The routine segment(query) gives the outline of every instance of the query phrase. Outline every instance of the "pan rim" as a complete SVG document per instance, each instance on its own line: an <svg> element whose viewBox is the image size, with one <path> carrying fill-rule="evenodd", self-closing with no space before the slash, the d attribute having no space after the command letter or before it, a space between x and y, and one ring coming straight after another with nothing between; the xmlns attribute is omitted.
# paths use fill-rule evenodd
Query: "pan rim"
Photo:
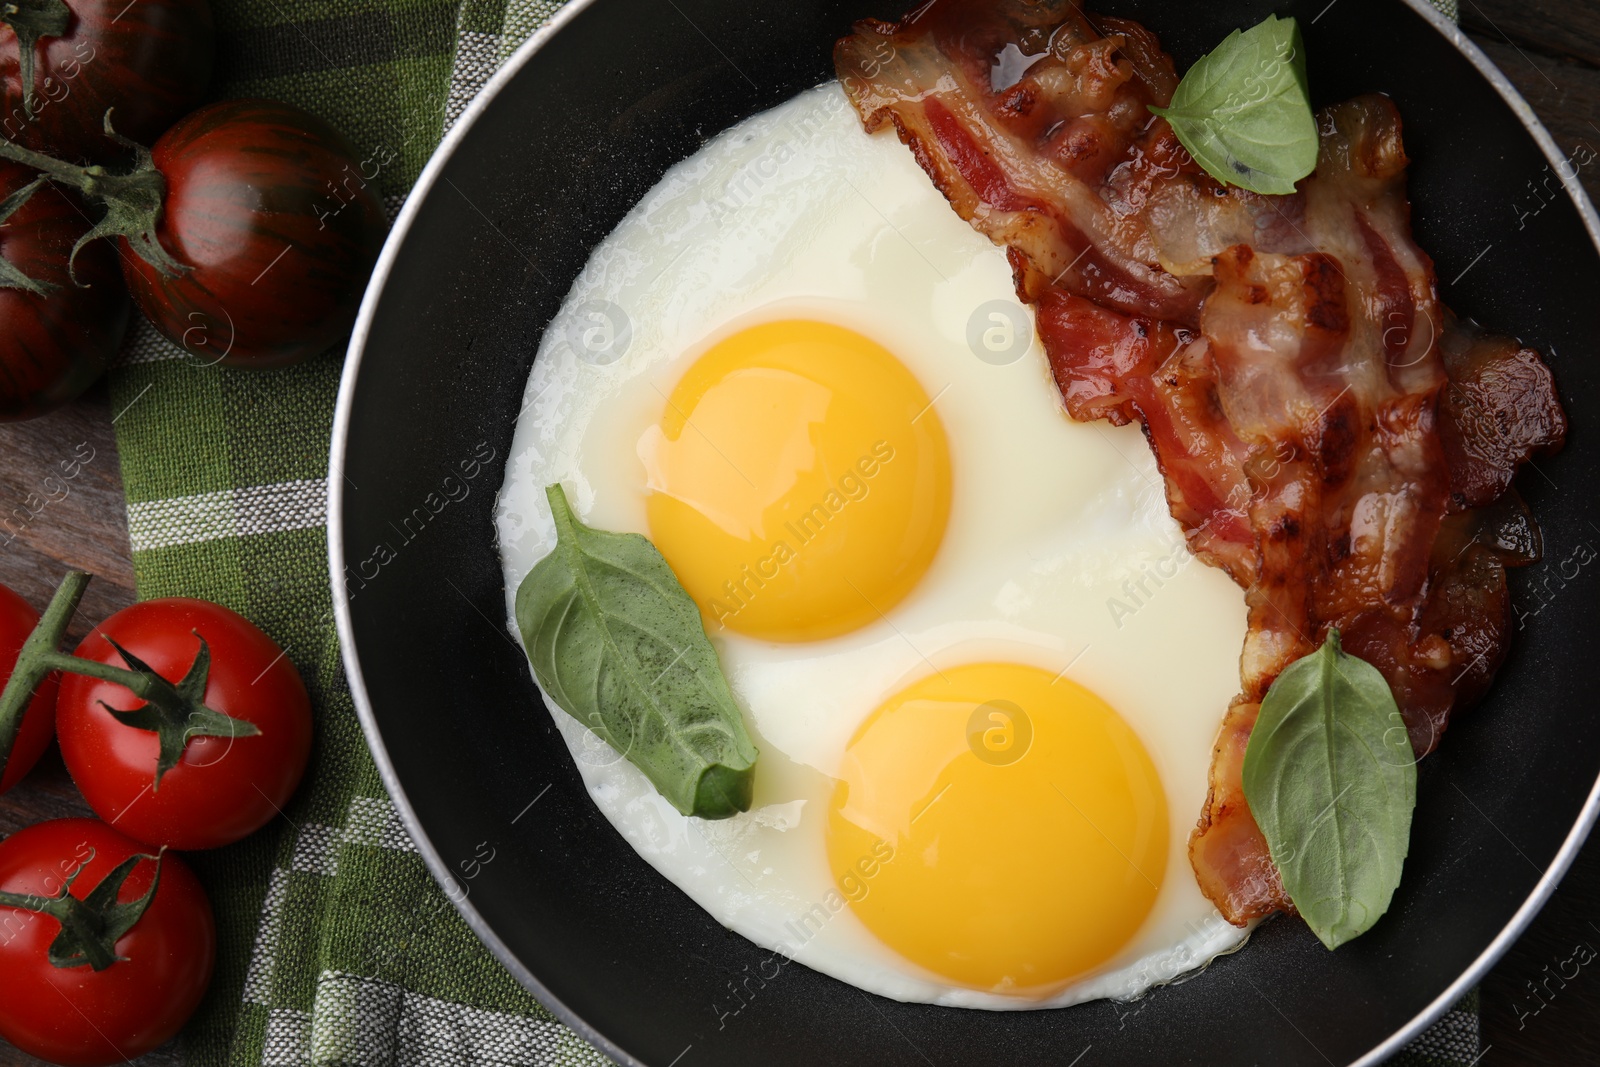
<svg viewBox="0 0 1600 1067"><path fill-rule="evenodd" d="M495 98L565 25L597 1L571 0L509 57L447 130L403 204L372 272L350 339L336 403L329 456L327 542L333 614L352 701L385 788L432 876L444 887L454 880L450 868L422 825L390 760L362 673L347 589L340 579L347 566L341 537L346 493L344 473L355 393L379 303L410 228L454 153ZM1600 815L1600 780L1598 776L1577 818L1551 863L1517 911L1471 964L1423 1010L1350 1067L1377 1067L1436 1021L1488 972L1525 930L1567 872ZM1600 215L1550 133L1511 81L1457 25L1426 0L1397 0L1428 22L1469 62L1511 108L1559 177L1600 254ZM565 1024L616 1061L629 1067L648 1067L577 1014L532 974L477 910L467 895L450 893L449 898L473 932L527 990Z"/></svg>

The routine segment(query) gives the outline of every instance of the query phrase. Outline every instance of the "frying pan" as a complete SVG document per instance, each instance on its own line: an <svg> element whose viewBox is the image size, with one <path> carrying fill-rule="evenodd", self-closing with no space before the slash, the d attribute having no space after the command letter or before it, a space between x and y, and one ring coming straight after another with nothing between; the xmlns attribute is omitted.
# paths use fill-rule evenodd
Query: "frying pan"
<svg viewBox="0 0 1600 1067"><path fill-rule="evenodd" d="M1585 429L1599 407L1595 310L1600 283L1596 214L1533 112L1477 49L1421 0L1193 3L1105 0L1100 9L1146 23L1184 68L1231 31L1275 12L1300 18L1317 106L1371 90L1391 94L1405 119L1417 239L1435 258L1447 303L1548 353L1574 425L1568 447L1518 483L1545 529L1546 562L1512 576L1521 630L1488 701L1458 718L1437 753L1422 763L1411 851L1391 913L1370 933L1330 954L1297 920L1265 922L1244 950L1131 1006L1102 1002L1056 1011L994 1013L891 1002L799 966L787 967L727 1017L728 986L757 971L766 952L720 926L637 856L590 802L506 626L492 515L523 387L542 332L592 249L665 171L725 128L831 76L830 47L856 17L898 17L902 0L576 0L511 59L447 136L402 212L368 289L344 373L332 451L330 555L338 626L353 696L388 789L437 878L489 836L504 844L456 905L501 961L555 1013L620 1062L661 1067L1081 1063L1085 1067L1144 1064L1375 1064L1403 1045L1473 984L1521 931L1570 862L1600 807L1600 718L1589 713L1600 657L1591 544L1600 542L1600 445ZM464 460L494 454L469 491L401 545L392 531ZM352 598L345 571L389 543L399 544Z"/></svg>

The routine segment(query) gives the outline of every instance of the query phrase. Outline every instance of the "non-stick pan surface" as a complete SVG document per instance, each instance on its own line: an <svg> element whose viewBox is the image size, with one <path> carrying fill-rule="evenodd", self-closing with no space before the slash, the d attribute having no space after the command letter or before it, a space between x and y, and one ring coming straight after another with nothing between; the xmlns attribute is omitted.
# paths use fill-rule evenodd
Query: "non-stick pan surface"
<svg viewBox="0 0 1600 1067"><path fill-rule="evenodd" d="M666 170L726 127L830 76L830 45L859 16L897 17L897 0L579 0L516 56L449 136L408 203L368 292L346 370L333 451L331 548L336 601L353 695L390 790L435 872L443 879L487 840L497 851L459 902L469 921L513 972L563 1018L623 1062L677 1067L819 1065L1315 1065L1377 1062L1445 1008L1515 936L1567 864L1593 818L1600 759L1600 627L1593 622L1600 523L1600 391L1600 272L1593 213L1530 111L1478 53L1419 0L1313 0L1281 6L1268 0L1106 0L1101 9L1145 22L1184 67L1232 30L1276 12L1300 17L1318 105L1373 90L1394 96L1405 119L1417 237L1435 259L1448 304L1546 351L1574 423L1568 448L1519 482L1546 532L1546 562L1513 576L1522 629L1488 702L1460 718L1421 772L1411 855L1392 911L1373 932L1330 954L1295 920L1266 922L1243 951L1133 1005L1099 1003L1058 1011L993 1013L894 1003L793 964L769 981L746 981L768 953L721 927L638 857L590 803L506 627L492 512L526 377L542 332L593 247ZM494 457L435 515L441 483L489 453Z"/></svg>

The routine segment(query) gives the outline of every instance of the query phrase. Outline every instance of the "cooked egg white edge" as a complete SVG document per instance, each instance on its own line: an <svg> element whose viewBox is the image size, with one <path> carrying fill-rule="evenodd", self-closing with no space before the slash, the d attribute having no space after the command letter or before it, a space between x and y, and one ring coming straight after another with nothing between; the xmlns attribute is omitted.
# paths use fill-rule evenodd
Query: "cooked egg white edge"
<svg viewBox="0 0 1600 1067"><path fill-rule="evenodd" d="M959 220L893 136L865 136L841 91L830 83L736 126L670 171L596 250L544 335L524 396L497 516L512 634L516 587L555 540L542 486L562 480L583 519L600 528L647 533L636 441L657 418L677 377L710 341L754 322L792 313L852 326L898 353L922 381L951 437L956 499L942 552L918 589L882 623L812 646L772 645L721 632L711 635L762 752L753 811L721 823L684 818L658 796L643 775L567 714L552 712L597 806L644 858L726 925L777 954L896 999L993 1009L1052 1007L1107 997L1131 998L1239 946L1248 934L1222 921L1196 887L1186 856L1187 833L1202 804L1215 728L1235 691L1244 627L1242 597L1224 575L1191 559L1166 508L1158 470L1137 428L1074 423L1064 414L1038 343L1014 363L998 367L975 358L967 343L969 313L984 300L1015 300L1004 253ZM888 951L838 899L820 843L831 771L864 715L900 685L938 666L989 658L1016 660L1067 673L1109 701L1144 739L1168 794L1172 840L1163 888L1145 928L1105 969L1046 1000L959 989ZM613 363L584 359L570 340L597 324L595 301L624 310L628 347ZM1180 679L1181 714L1145 713L1165 699L1159 679ZM1002 424L985 402L999 382L1009 406ZM982 621L969 618L975 600L990 608Z"/></svg>

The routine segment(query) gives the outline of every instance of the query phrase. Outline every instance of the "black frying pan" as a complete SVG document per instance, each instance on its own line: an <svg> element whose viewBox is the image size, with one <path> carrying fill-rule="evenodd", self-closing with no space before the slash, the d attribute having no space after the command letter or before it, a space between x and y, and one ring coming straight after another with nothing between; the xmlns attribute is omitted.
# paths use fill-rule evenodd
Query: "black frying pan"
<svg viewBox="0 0 1600 1067"><path fill-rule="evenodd" d="M1330 955L1296 920L1266 922L1245 949L1184 984L1153 991L1136 1015L1107 1002L1054 1011L993 1013L896 1003L792 966L719 1027L728 981L755 970L766 952L720 926L637 856L592 805L507 633L491 512L525 379L542 331L593 247L667 169L724 128L830 76L830 45L857 16L897 17L901 0L579 0L512 60L445 141L408 203L372 280L346 368L333 449L331 553L339 626L355 700L390 791L437 876L489 835L506 844L459 903L468 920L519 979L565 1020L621 1061L662 1067L1073 1063L1085 1066L1374 1063L1406 1042L1484 972L1546 897L1595 817L1600 721L1591 713L1600 643L1582 545L1600 541L1600 445L1585 429L1600 412L1596 216L1575 183L1536 213L1529 183L1560 189L1556 147L1503 77L1420 0L1243 0L1206 4L1161 0L1105 0L1099 8L1145 22L1185 67L1229 32L1276 11L1301 18L1318 105L1375 89L1393 95L1405 117L1418 240L1435 256L1448 303L1549 353L1575 427L1566 451L1520 481L1546 532L1547 562L1513 578L1526 625L1489 701L1459 719L1421 772L1411 854L1392 912L1374 931ZM342 578L483 441L497 456L466 499L445 509L349 601ZM547 783L537 817L511 822Z"/></svg>

